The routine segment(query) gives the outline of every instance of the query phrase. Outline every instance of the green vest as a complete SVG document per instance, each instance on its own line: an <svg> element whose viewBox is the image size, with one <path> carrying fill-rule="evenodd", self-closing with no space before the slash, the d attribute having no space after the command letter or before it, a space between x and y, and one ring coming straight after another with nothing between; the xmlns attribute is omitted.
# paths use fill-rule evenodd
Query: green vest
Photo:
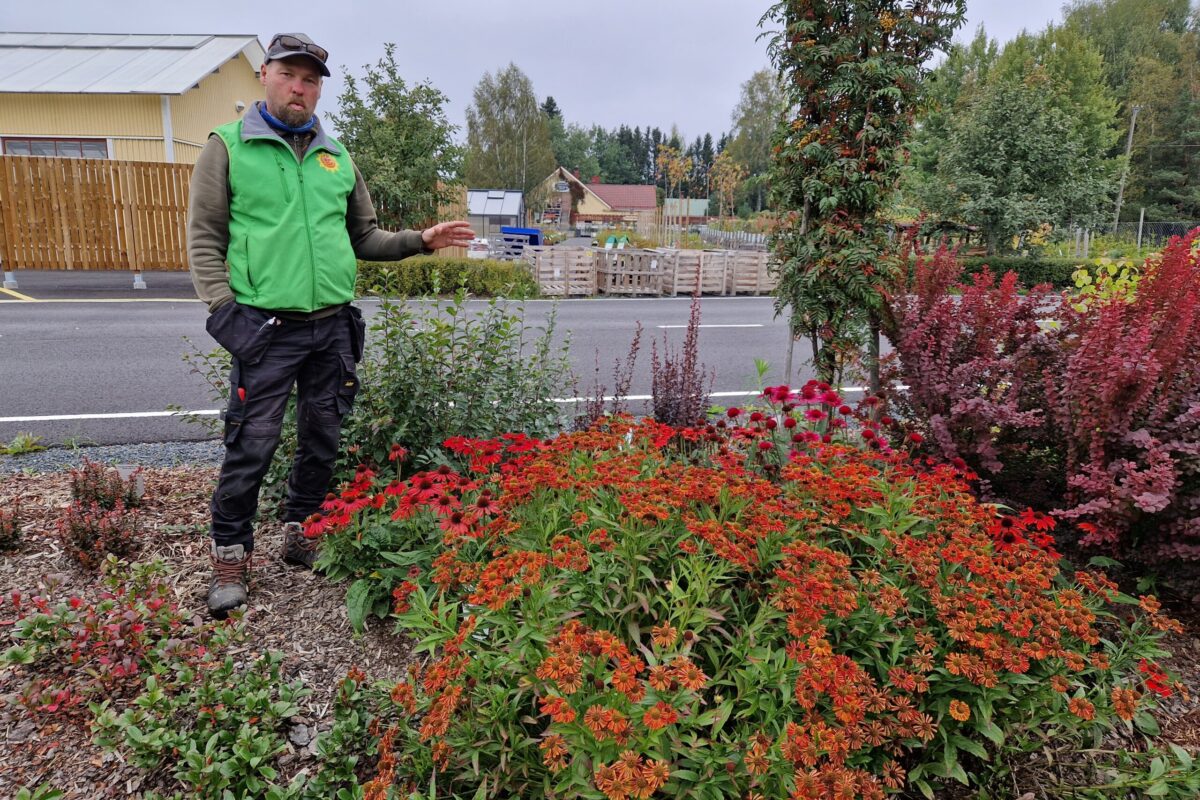
<svg viewBox="0 0 1200 800"><path fill-rule="evenodd" d="M291 147L273 132L242 139L242 119L214 129L228 147L230 199L228 261L231 288L237 302L265 309L309 312L353 300L357 263L346 225L347 201L356 183L354 168L348 153L336 140L328 139L329 146L313 144L300 162Z"/></svg>

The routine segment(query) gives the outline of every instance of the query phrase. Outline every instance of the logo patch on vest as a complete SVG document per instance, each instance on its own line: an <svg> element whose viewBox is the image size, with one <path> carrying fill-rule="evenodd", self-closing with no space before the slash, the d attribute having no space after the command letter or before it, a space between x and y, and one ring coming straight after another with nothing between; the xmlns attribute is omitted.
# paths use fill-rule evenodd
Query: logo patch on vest
<svg viewBox="0 0 1200 800"><path fill-rule="evenodd" d="M335 172L339 170L339 165L335 158L328 153L321 153L317 160L321 167L331 172Z"/></svg>

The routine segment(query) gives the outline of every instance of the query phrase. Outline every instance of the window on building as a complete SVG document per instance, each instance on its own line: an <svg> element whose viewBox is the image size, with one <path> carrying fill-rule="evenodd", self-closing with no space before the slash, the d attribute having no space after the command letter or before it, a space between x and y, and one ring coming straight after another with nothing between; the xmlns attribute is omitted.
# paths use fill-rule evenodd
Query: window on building
<svg viewBox="0 0 1200 800"><path fill-rule="evenodd" d="M36 138L14 137L1 137L0 143L4 155L25 155L76 158L108 158L107 142L103 139L57 138L40 137Z"/></svg>

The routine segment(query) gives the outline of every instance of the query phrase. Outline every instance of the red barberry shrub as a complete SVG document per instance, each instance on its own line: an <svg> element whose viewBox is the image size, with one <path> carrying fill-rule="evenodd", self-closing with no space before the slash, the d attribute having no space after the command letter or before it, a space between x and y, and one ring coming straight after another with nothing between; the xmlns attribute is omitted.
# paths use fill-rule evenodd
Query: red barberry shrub
<svg viewBox="0 0 1200 800"><path fill-rule="evenodd" d="M1055 334L1039 323L1051 301L1048 284L1022 292L1012 271L997 280L985 269L966 284L959 281L962 271L955 252L943 246L930 255L912 246L910 283L895 290L889 300L887 333L895 349L885 365L886 382L908 387L890 395L898 415L923 441L927 450L947 460L960 458L982 478L984 492L1006 495L1013 484L1024 486L1032 479L1062 485L1047 437L1043 377L1060 352Z"/></svg>
<svg viewBox="0 0 1200 800"><path fill-rule="evenodd" d="M128 479L122 479L116 469L84 458L80 467L70 471L70 484L73 499L85 505L97 504L102 509L111 510L119 503L128 508L138 507L141 502L141 495L138 489L141 469L136 470Z"/></svg>
<svg viewBox="0 0 1200 800"><path fill-rule="evenodd" d="M73 502L58 523L58 534L68 556L85 568L90 570L98 568L108 555L124 556L136 551L141 535L141 520L136 511L127 510L122 501L118 500L112 509L105 509L97 503L84 504L81 500Z"/></svg>
<svg viewBox="0 0 1200 800"><path fill-rule="evenodd" d="M1068 507L1058 516L1075 521L1085 534L1083 541L1138 558L1200 560L1200 268L1200 257L1194 249L1200 229L1171 240L1160 256L1148 259L1134 297L1112 297L1082 308L1063 303L1063 365L1047 376L1048 406L1065 459Z"/></svg>
<svg viewBox="0 0 1200 800"><path fill-rule="evenodd" d="M21 536L21 508L19 502L14 501L8 508L0 509L0 551L8 551L14 549L20 540Z"/></svg>

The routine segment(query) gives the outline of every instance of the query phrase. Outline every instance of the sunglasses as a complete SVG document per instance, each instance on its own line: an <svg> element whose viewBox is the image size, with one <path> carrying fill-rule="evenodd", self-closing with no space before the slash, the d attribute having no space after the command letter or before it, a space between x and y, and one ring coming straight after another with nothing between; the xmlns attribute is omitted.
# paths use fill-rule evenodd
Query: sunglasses
<svg viewBox="0 0 1200 800"><path fill-rule="evenodd" d="M327 62L328 53L325 49L313 44L307 43L293 36L287 35L280 35L273 39L268 49L272 48L278 43L288 50L301 51L313 55L323 63Z"/></svg>

